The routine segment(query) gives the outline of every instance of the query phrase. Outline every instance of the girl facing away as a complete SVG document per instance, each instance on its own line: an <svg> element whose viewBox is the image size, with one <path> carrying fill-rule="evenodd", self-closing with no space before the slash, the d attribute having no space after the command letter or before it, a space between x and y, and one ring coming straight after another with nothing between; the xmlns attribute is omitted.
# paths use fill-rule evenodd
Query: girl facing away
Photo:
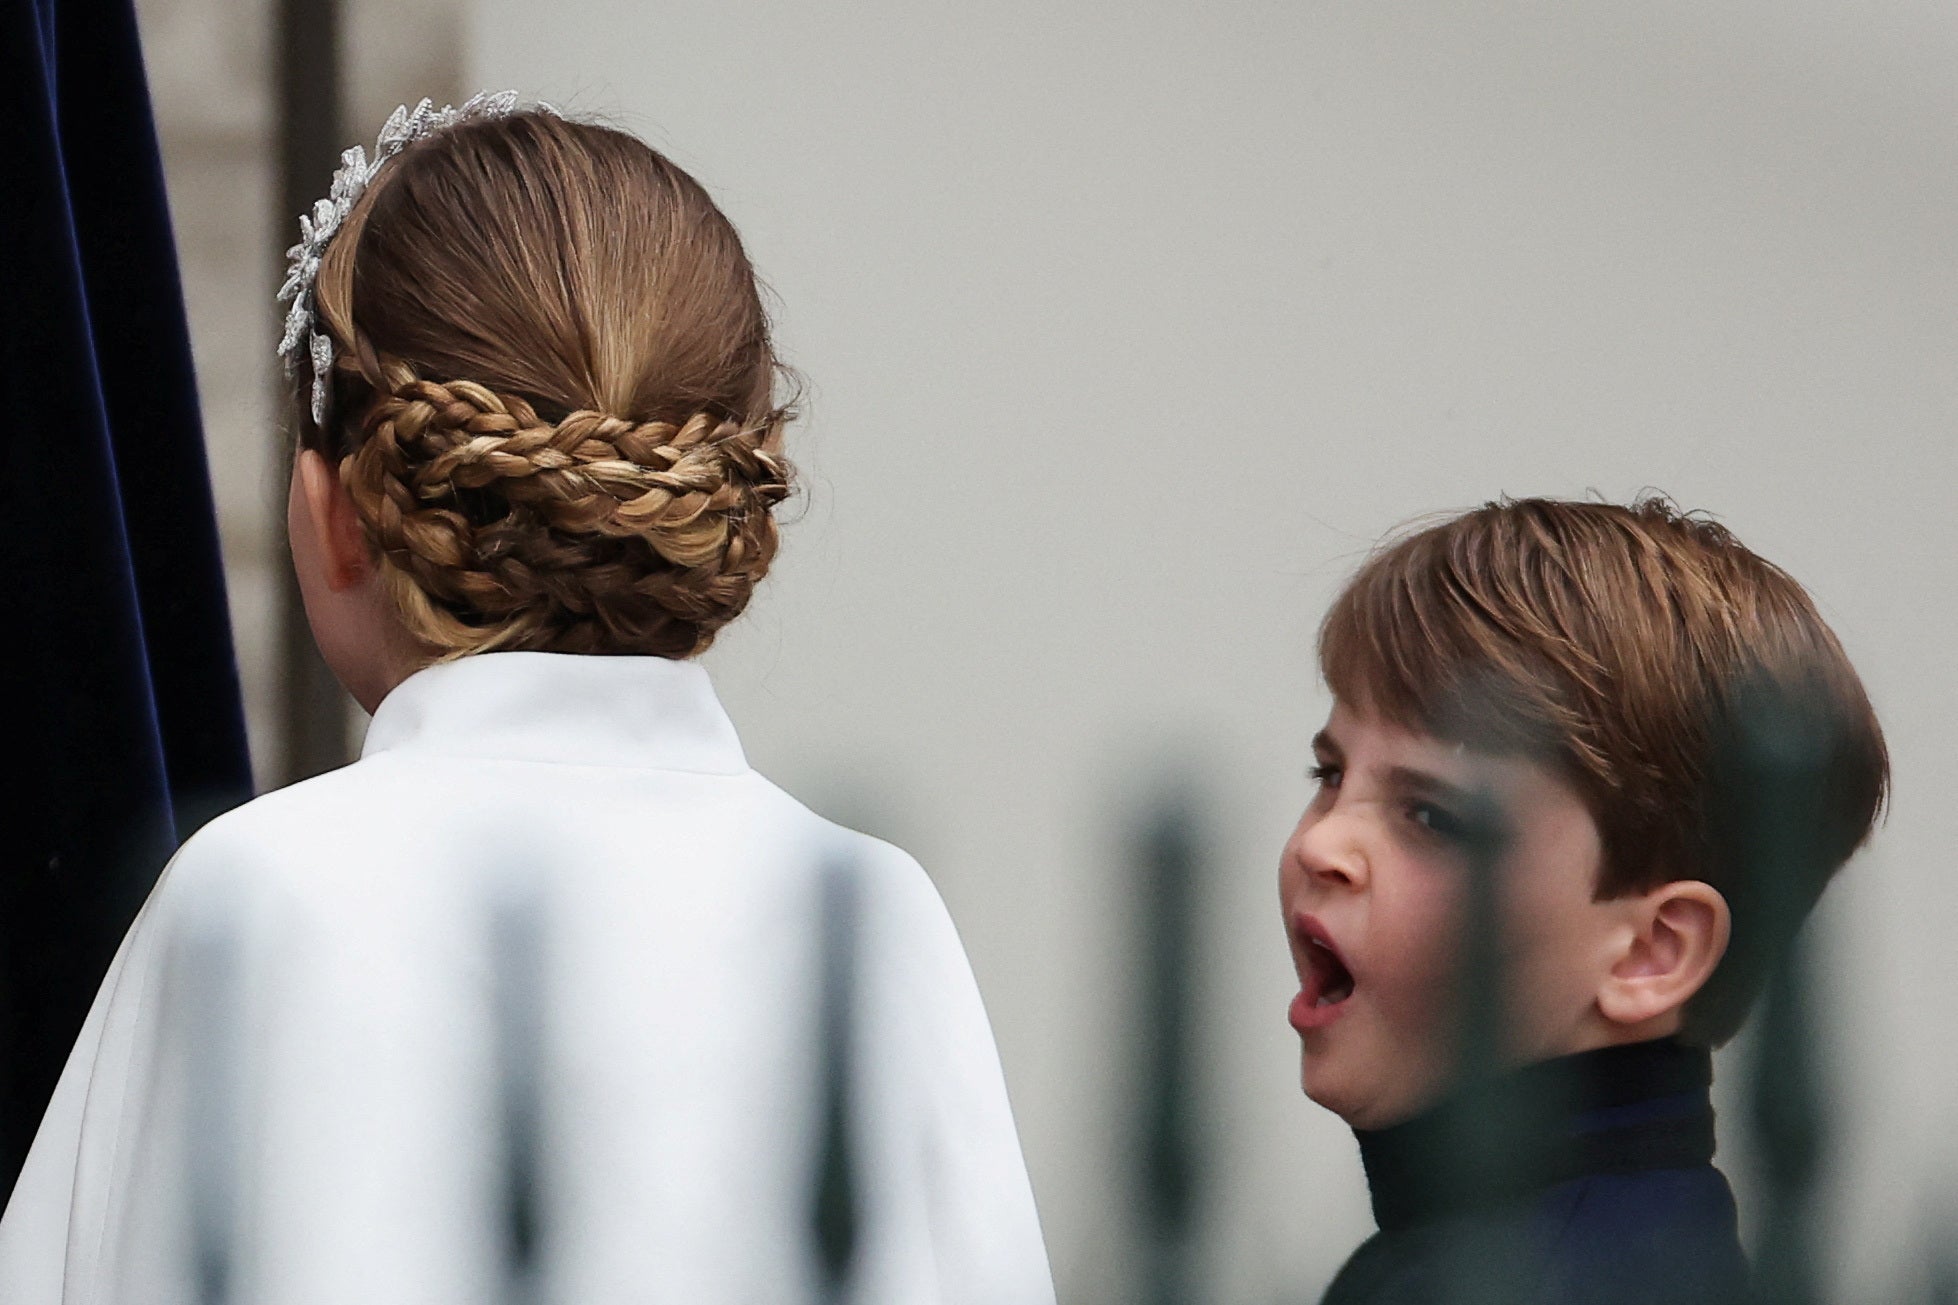
<svg viewBox="0 0 1958 1305"><path fill-rule="evenodd" d="M735 231L695 180L630 135L481 96L462 109L396 114L371 160L354 153L305 227L286 292L298 443L288 513L294 564L320 651L373 720L357 763L255 800L200 830L167 867L101 987L0 1226L0 1299L12 1305L238 1298L286 1302L556 1300L730 1302L808 1300L845 1278L854 1300L1050 1304L1052 1285L993 1040L962 946L932 885L904 852L822 821L752 770L696 656L743 609L777 549L773 508L790 492L777 364L752 268Z"/></svg>

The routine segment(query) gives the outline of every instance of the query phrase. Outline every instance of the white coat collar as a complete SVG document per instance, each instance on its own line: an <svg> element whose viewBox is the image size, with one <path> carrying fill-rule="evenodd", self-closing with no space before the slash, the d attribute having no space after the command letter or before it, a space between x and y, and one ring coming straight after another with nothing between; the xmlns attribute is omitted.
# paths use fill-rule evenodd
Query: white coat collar
<svg viewBox="0 0 1958 1305"><path fill-rule="evenodd" d="M530 652L499 652L473 655L425 668L408 677L384 698L373 717L360 755L364 758L386 751L422 751L465 757L735 774L748 769L742 747L704 669L699 664L648 656L607 656Z"/></svg>

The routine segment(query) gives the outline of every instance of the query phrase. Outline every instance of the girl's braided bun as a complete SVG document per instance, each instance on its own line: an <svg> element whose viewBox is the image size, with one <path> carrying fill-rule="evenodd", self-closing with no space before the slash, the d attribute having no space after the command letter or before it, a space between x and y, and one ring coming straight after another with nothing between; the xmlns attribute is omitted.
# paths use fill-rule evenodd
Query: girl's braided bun
<svg viewBox="0 0 1958 1305"><path fill-rule="evenodd" d="M410 146L379 174L325 252L314 292L319 319L336 346L332 430L319 430L296 402L302 442L338 463L405 624L440 657L501 649L692 656L744 608L778 547L772 508L790 492L780 435L790 413L774 401L779 372L753 270L732 227L694 180L639 140L609 129L530 112L456 127ZM306 395L311 379L302 367L294 397Z"/></svg>

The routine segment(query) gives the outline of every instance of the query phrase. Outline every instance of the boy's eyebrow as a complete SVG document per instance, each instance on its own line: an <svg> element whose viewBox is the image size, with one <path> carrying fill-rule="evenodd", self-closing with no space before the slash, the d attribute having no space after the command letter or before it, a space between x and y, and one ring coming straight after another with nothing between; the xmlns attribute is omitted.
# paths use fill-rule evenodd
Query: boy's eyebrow
<svg viewBox="0 0 1958 1305"><path fill-rule="evenodd" d="M1343 757L1343 750L1339 745L1336 739L1325 729L1321 729L1313 736L1310 746L1315 753L1328 754L1337 757Z"/></svg>
<svg viewBox="0 0 1958 1305"><path fill-rule="evenodd" d="M1391 766L1386 770L1384 778L1387 784L1395 788L1465 803L1472 795L1470 789L1443 779L1429 772L1406 766Z"/></svg>

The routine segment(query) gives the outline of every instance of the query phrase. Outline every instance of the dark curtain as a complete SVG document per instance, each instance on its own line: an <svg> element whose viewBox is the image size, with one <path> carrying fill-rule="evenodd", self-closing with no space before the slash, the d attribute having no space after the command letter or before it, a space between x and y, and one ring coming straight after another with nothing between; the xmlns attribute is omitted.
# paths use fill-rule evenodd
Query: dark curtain
<svg viewBox="0 0 1958 1305"><path fill-rule="evenodd" d="M3 0L0 20L0 402L6 471L0 483L6 617L0 651L8 777L0 790L0 1191L9 1191L55 1081L116 946L170 853L200 822L250 795L250 769L182 296L134 12L129 0Z"/></svg>

